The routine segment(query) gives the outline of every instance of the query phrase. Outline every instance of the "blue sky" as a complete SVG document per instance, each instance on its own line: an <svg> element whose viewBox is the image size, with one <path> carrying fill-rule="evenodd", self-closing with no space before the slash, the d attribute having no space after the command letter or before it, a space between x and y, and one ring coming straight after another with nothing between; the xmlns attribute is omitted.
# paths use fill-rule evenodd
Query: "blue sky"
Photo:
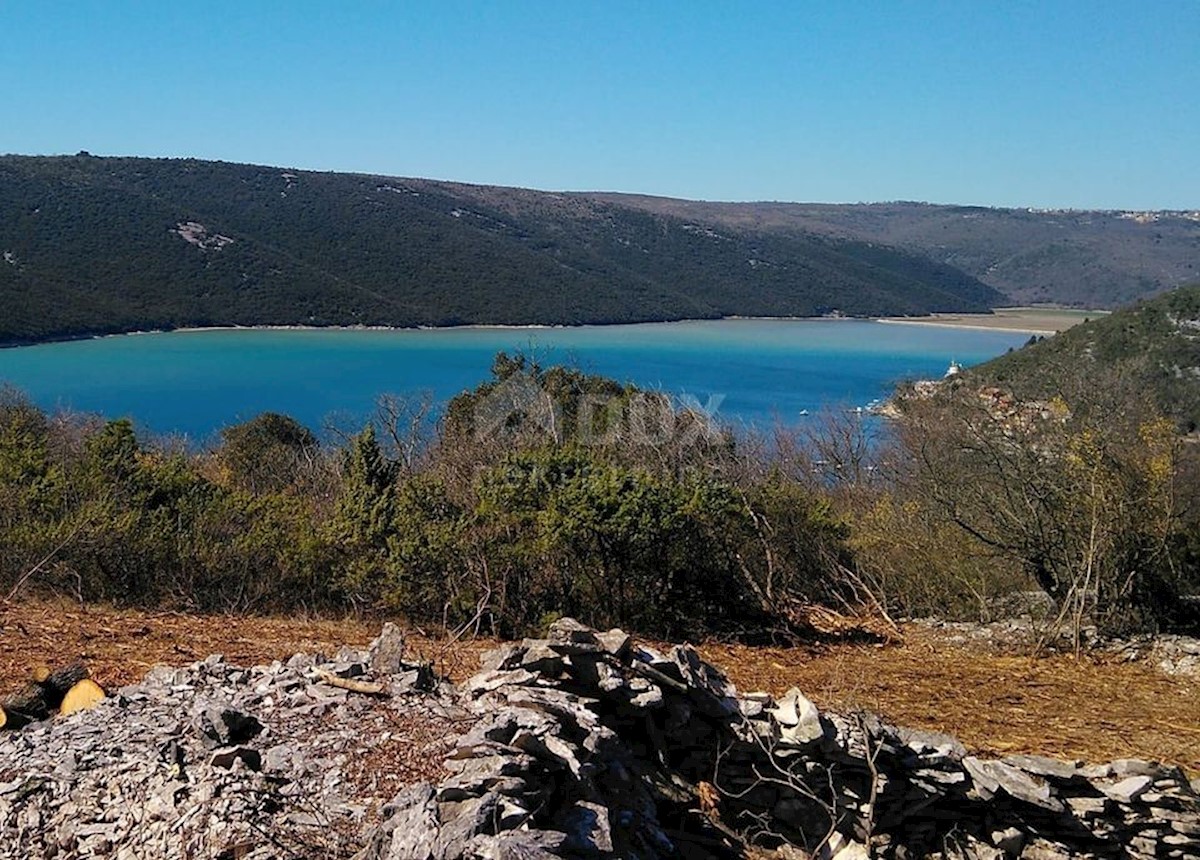
<svg viewBox="0 0 1200 860"><path fill-rule="evenodd" d="M993 2L629 2L303 2L65 2L0 0L0 152L185 156L557 189L633 191L703 199L855 202L902 199L999 205L1125 208L1200 208L1200 0Z"/></svg>

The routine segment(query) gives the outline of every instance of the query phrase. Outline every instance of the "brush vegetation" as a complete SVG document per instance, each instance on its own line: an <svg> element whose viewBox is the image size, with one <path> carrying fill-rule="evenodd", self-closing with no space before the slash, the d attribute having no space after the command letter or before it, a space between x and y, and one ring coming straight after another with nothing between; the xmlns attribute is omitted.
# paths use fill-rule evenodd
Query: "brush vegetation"
<svg viewBox="0 0 1200 860"><path fill-rule="evenodd" d="M1153 403L1155 409L1177 422L1184 433L1194 433L1200 426L1200 281L1069 329L1051 338L1044 338L973 369L971 376L980 382L1001 385L1023 399L1042 399L1057 396L1079 379L1116 374L1129 380L1132 387L1141 388Z"/></svg>
<svg viewBox="0 0 1200 860"><path fill-rule="evenodd" d="M1078 631L1093 623L1106 632L1189 628L1200 563L1193 456L1176 426L1139 387L1115 370L1100 386L1090 371L1049 401L1021 401L966 379L940 386L935 396L905 399L901 418L885 428L839 413L803 437L780 430L772 440L737 437L659 394L520 356L500 354L488 382L455 398L434 424L428 398L382 398L376 420L355 434L325 440L287 416L267 414L225 430L220 443L202 452L138 438L130 421L47 414L10 390L0 403L0 582L15 595L23 588L97 601L205 612L388 612L425 624L520 636L564 614L666 637L791 635L803 628L804 608L817 604L844 610L988 619L1005 612L1005 596L1041 589L1054 600L1052 614Z"/></svg>

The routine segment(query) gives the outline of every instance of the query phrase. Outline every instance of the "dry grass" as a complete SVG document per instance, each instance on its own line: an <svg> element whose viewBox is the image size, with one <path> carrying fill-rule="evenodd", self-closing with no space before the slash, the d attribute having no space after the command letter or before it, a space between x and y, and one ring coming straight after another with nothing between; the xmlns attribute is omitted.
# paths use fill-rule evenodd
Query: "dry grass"
<svg viewBox="0 0 1200 860"><path fill-rule="evenodd" d="M284 659L297 652L333 654L342 645L364 648L379 631L379 623L347 619L343 620L231 616L201 616L172 612L143 612L61 602L14 601L0 603L0 690L7 690L27 679L32 668L40 664L55 666L76 658L85 660L94 678L108 690L138 681L156 663L183 665L220 652L233 664L250 665ZM478 655L495 644L482 642L457 643L447 651L437 639L412 633L408 645L414 653L437 662L441 670L458 679L469 676L478 667Z"/></svg>
<svg viewBox="0 0 1200 860"><path fill-rule="evenodd" d="M959 737L972 750L990 754L1035 753L1094 761L1123 757L1158 759L1200 773L1200 679L1165 676L1150 665L1120 663L1098 657L1020 657L969 649L940 641L934 631L909 627L904 642L884 647L846 644L819 648L756 648L711 644L701 649L706 657L724 668L740 689L780 693L796 685L821 707L873 709L895 723L945 732ZM342 644L364 647L378 630L378 622L261 618L198 617L174 613L145 613L65 604L0 602L0 693L21 685L32 666L85 658L98 682L109 688L134 682L154 663L184 664L220 652L232 662L253 665L302 651L332 653ZM496 644L489 641L458 642L447 648L434 638L410 636L411 646L458 681L475 671L480 653Z"/></svg>
<svg viewBox="0 0 1200 860"><path fill-rule="evenodd" d="M1030 753L1095 762L1131 756L1177 764L1194 773L1200 771L1200 678L1167 676L1147 663L1123 663L1100 656L1012 656L947 644L926 628L907 627L903 644L885 646L841 645L812 649L782 649L713 645L701 649L707 659L723 667L741 690L766 690L777 695L796 685L821 708L874 710L893 723L944 732L956 736L974 751L994 755Z"/></svg>

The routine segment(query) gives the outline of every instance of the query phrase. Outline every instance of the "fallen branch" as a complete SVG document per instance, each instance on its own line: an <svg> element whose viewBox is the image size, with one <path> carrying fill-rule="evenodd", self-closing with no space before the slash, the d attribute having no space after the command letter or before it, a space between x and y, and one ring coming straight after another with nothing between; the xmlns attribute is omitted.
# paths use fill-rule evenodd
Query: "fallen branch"
<svg viewBox="0 0 1200 860"><path fill-rule="evenodd" d="M388 695L387 689L381 684L342 678L324 670L317 670L317 677L322 683L350 691L368 695L383 696Z"/></svg>
<svg viewBox="0 0 1200 860"><path fill-rule="evenodd" d="M90 518L80 523L57 545L39 561L19 578L5 597L5 602L11 602L30 578L36 574L48 564L65 548L74 540L86 525L90 523Z"/></svg>

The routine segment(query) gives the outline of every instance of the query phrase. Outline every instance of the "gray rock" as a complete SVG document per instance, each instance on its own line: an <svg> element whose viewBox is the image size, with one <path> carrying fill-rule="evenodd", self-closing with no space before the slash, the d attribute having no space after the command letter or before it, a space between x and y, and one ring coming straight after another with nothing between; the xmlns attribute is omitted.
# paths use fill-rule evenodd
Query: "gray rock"
<svg viewBox="0 0 1200 860"><path fill-rule="evenodd" d="M237 761L243 762L245 766L255 771L261 770L262 761L260 752L247 746L235 746L215 750L211 756L210 763L213 767L228 769L232 768Z"/></svg>
<svg viewBox="0 0 1200 860"><path fill-rule="evenodd" d="M368 649L368 663L375 673L383 675L393 675L405 670L406 638L402 630L393 622L387 622L383 625L380 635L372 641Z"/></svg>
<svg viewBox="0 0 1200 860"><path fill-rule="evenodd" d="M1150 788L1153 781L1150 776L1141 775L1128 777L1112 785L1099 785L1100 790L1109 798L1119 803L1128 804L1143 796Z"/></svg>
<svg viewBox="0 0 1200 860"><path fill-rule="evenodd" d="M564 617L554 622L549 628L547 640L550 645L561 649L565 652L583 653L598 650L600 646L597 633L592 629L569 617Z"/></svg>
<svg viewBox="0 0 1200 860"><path fill-rule="evenodd" d="M521 649L525 652L521 655L518 665L522 669L549 677L558 677L563 668L563 657L549 645L534 642Z"/></svg>
<svg viewBox="0 0 1200 860"><path fill-rule="evenodd" d="M537 675L524 669L485 671L477 674L467 681L465 688L468 694L475 696L507 686L519 686L529 684L537 679Z"/></svg>
<svg viewBox="0 0 1200 860"><path fill-rule="evenodd" d="M335 676L344 679L350 679L359 678L365 675L367 667L365 662L355 661L353 662L340 662L332 664L328 670ZM285 684L280 687L286 689Z"/></svg>
<svg viewBox="0 0 1200 860"><path fill-rule="evenodd" d="M604 651L618 659L624 659L629 655L632 644L632 638L622 630L615 628L606 632L597 634L597 640Z"/></svg>
<svg viewBox="0 0 1200 860"><path fill-rule="evenodd" d="M919 754L933 754L939 759L948 762L959 762L968 754L966 748L956 738L937 732L902 728L897 731L899 739L907 746Z"/></svg>
<svg viewBox="0 0 1200 860"><path fill-rule="evenodd" d="M795 746L805 746L824 737L824 729L821 723L819 712L814 704L805 697L798 688L793 687L780 699L774 708L770 709L770 713L780 727L780 741Z"/></svg>
<svg viewBox="0 0 1200 860"><path fill-rule="evenodd" d="M489 792L480 797L472 798L463 801L437 804L438 816L442 823L436 835L433 854L435 858L456 858L465 856L472 838L478 835L495 835L495 823L502 798L497 793Z"/></svg>
<svg viewBox="0 0 1200 860"><path fill-rule="evenodd" d="M987 800L1001 790L1014 799L1054 812L1062 812L1064 808L1062 802L1052 796L1049 785L1014 767L1001 761L985 761L969 756L963 759L963 765L970 775L981 798Z"/></svg>
<svg viewBox="0 0 1200 860"><path fill-rule="evenodd" d="M526 650L524 646L516 643L509 643L483 653L480 659L480 672L491 672L514 669L519 666Z"/></svg>
<svg viewBox="0 0 1200 860"><path fill-rule="evenodd" d="M195 711L192 722L193 726L209 746L229 746L242 744L253 739L263 730L263 726L256 717L241 711L227 703L216 701L201 701Z"/></svg>
<svg viewBox="0 0 1200 860"><path fill-rule="evenodd" d="M433 787L426 783L420 783L401 790L383 809L383 823L373 835L369 845L355 856L355 860L433 860L439 824Z"/></svg>
<svg viewBox="0 0 1200 860"><path fill-rule="evenodd" d="M996 830L991 833L991 843L1009 857L1015 857L1019 855L1026 842L1026 835L1019 829L1011 826L1000 830Z"/></svg>
<svg viewBox="0 0 1200 860"><path fill-rule="evenodd" d="M388 688L390 695L398 697L406 696L415 693L424 693L432 691L437 686L437 680L431 666L424 664L404 669L392 675L388 684Z"/></svg>
<svg viewBox="0 0 1200 860"><path fill-rule="evenodd" d="M1057 760L1042 756L1020 755L1011 755L1004 758L1003 761L1030 774L1049 778L1059 781L1068 781L1080 777L1079 767L1076 763Z"/></svg>
<svg viewBox="0 0 1200 860"><path fill-rule="evenodd" d="M561 856L565 838L563 834L552 831L512 831L494 835L482 835L474 837L468 844L467 855L475 860L558 860Z"/></svg>

